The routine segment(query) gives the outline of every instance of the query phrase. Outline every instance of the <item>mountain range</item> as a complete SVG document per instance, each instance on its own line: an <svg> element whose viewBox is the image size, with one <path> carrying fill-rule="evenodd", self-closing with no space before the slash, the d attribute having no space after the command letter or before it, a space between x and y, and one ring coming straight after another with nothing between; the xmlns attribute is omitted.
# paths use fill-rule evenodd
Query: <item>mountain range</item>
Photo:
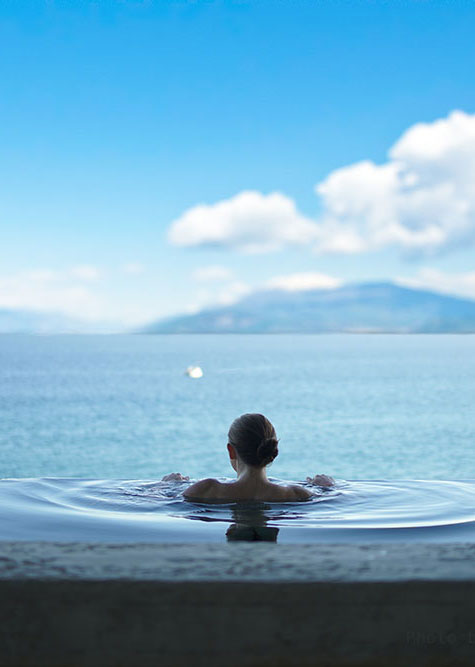
<svg viewBox="0 0 475 667"><path fill-rule="evenodd" d="M133 333L155 334L188 333L320 333L343 332L360 333L369 332L420 333L475 333L475 301L425 290L409 288L390 283L345 284L337 288L293 291L278 289L256 291L231 305L206 309L191 315L183 315L156 321ZM80 321L60 314L26 310L0 309L0 333L30 333L35 334L124 332L124 326Z"/></svg>
<svg viewBox="0 0 475 667"><path fill-rule="evenodd" d="M157 321L143 328L140 332L150 334L167 333L325 333L336 332L453 333L466 333L475 332L475 301L424 290L400 286L392 283L365 283L361 284L347 284L339 288L292 291L277 289L254 292L231 305L207 309L191 315L185 315Z"/></svg>

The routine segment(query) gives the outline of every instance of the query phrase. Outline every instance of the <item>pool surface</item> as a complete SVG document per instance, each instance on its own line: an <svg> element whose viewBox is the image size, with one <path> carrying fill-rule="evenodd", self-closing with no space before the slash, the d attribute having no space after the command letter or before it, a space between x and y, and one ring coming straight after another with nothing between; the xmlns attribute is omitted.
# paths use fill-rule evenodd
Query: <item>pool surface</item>
<svg viewBox="0 0 475 667"><path fill-rule="evenodd" d="M182 492L189 483L124 480L92 480L69 478L43 478L39 479L0 479L0 539L37 541L127 543L142 542L181 543L185 542L270 541L284 543L391 542L475 542L475 480L452 481L430 480L338 480L334 488L307 487L315 492L314 498L306 502L286 503L248 502L217 504L201 503L184 500Z"/></svg>

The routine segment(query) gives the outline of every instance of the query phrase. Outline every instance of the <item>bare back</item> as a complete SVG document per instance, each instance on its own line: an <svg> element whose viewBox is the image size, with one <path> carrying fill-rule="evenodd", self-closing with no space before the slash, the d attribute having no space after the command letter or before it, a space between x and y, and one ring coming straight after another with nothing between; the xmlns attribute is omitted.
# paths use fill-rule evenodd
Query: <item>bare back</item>
<svg viewBox="0 0 475 667"><path fill-rule="evenodd" d="M312 496L311 492L301 486L295 485L280 485L269 482L251 487L237 481L226 483L210 478L195 483L186 489L183 494L185 498L198 500L209 501L217 500L218 501L228 502L250 500L272 502L291 502L307 500Z"/></svg>

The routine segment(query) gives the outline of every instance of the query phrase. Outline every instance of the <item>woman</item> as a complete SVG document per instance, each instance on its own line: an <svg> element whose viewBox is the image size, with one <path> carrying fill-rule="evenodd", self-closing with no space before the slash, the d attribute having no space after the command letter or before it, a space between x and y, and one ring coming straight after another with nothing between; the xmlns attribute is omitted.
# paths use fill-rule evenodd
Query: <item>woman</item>
<svg viewBox="0 0 475 667"><path fill-rule="evenodd" d="M234 420L229 430L227 448L231 464L237 474L237 481L224 483L212 478L203 479L189 486L183 493L185 498L204 501L216 500L225 502L247 500L278 502L307 500L314 494L300 485L280 485L270 482L267 477L266 468L278 455L278 442L275 430L270 421L263 414L245 414ZM317 475L313 478L307 477L307 482L321 486L332 486L335 480L325 475ZM182 475L173 474L165 476L164 480L177 479L187 481Z"/></svg>

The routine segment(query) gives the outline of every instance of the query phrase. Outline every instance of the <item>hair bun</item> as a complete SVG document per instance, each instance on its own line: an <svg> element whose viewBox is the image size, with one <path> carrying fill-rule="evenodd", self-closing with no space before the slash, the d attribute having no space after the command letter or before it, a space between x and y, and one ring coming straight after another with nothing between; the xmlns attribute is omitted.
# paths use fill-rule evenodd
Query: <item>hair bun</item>
<svg viewBox="0 0 475 667"><path fill-rule="evenodd" d="M256 453L259 460L261 464L266 465L272 462L276 457L278 453L278 440L273 437L264 439L259 446Z"/></svg>

